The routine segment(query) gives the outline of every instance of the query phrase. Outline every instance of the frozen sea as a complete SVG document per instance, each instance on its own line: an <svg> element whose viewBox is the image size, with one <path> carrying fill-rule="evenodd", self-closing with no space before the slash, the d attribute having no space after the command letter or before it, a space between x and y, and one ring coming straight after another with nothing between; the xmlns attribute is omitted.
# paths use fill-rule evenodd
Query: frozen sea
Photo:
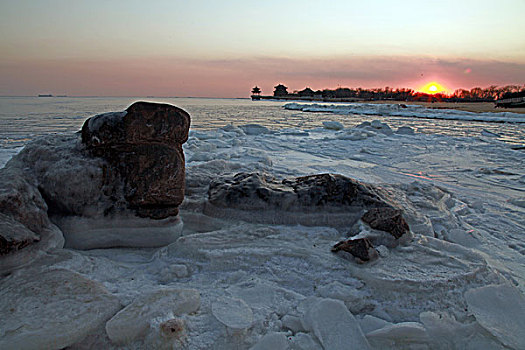
<svg viewBox="0 0 525 350"><path fill-rule="evenodd" d="M99 113L122 110L137 100L165 102L185 109L193 117L189 140L184 146L188 179L187 198L180 213L185 225L183 240L161 249L110 249L83 251L65 250L56 257L45 260L49 266L68 269L100 282L126 306L145 293L164 288L192 288L200 291L200 311L183 316L188 331L183 342L159 344L153 333L164 315L148 321L150 333L129 343L126 348L186 347L192 349L247 349L255 345L262 349L331 349L369 346L379 349L486 349L525 348L525 301L525 129L522 115L507 113L478 114L392 105L311 104L237 99L166 98L72 98L0 97L0 167L27 143L45 134L78 131L86 118ZM347 237L344 229L250 223L232 218L228 220L212 218L199 211L210 179L242 171L266 172L278 178L329 172L399 189L415 208L420 225L411 227L414 237L410 243L394 248L381 247L379 260L362 266L329 253L331 245ZM77 348L113 346L107 338L94 336L79 343ZM344 338L343 332L365 342L331 341Z"/></svg>

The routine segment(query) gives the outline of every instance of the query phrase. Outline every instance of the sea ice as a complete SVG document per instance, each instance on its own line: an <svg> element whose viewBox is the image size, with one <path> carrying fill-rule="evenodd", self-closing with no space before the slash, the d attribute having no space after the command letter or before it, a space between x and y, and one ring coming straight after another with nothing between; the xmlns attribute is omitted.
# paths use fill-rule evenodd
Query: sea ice
<svg viewBox="0 0 525 350"><path fill-rule="evenodd" d="M402 126L397 129L396 133L402 135L414 135L415 133L413 129L411 127L407 126Z"/></svg>
<svg viewBox="0 0 525 350"><path fill-rule="evenodd" d="M114 247L156 247L165 246L175 241L182 235L183 224L179 216L158 220L154 220L147 218L142 218L132 215L124 215L114 218L99 217L95 218L91 218L75 216L68 216L54 217L53 220L61 229L66 240L66 247L76 249L88 249Z"/></svg>
<svg viewBox="0 0 525 350"><path fill-rule="evenodd" d="M178 289L169 288L158 290L139 297L119 312L106 323L106 332L113 343L118 344L126 344L138 338L145 336L153 319L161 317L168 319L174 315L178 316L194 312L198 310L200 306L200 295L197 290L189 289Z"/></svg>
<svg viewBox="0 0 525 350"><path fill-rule="evenodd" d="M270 133L270 131L268 128L258 124L244 124L246 125L241 125L239 128L243 130L246 135L258 135Z"/></svg>
<svg viewBox="0 0 525 350"><path fill-rule="evenodd" d="M262 337L257 343L257 344L250 348L250 350L286 350L290 348L287 337L284 333L269 333Z"/></svg>
<svg viewBox="0 0 525 350"><path fill-rule="evenodd" d="M365 334L371 344L376 348L386 348L390 346L394 348L399 348L414 347L418 344L427 344L429 340L426 330L422 324L418 322L404 322L402 323L392 324Z"/></svg>
<svg viewBox="0 0 525 350"><path fill-rule="evenodd" d="M465 298L467 302L469 311L473 314L480 325L481 325L500 340L504 344L514 349L525 349L525 299L518 289L509 285L490 285L468 290L465 294Z"/></svg>
<svg viewBox="0 0 525 350"><path fill-rule="evenodd" d="M212 303L212 313L218 320L228 328L237 331L243 330L249 328L253 322L253 313L249 306L241 299L226 297L221 297Z"/></svg>
<svg viewBox="0 0 525 350"><path fill-rule="evenodd" d="M33 268L18 271L1 281L0 298L0 348L5 350L42 349L62 349L82 340L86 336L92 333L121 308L120 304L117 298L109 293L100 283L88 279L77 273L62 269L49 270Z"/></svg>
<svg viewBox="0 0 525 350"><path fill-rule="evenodd" d="M341 130L345 127L339 122L335 121L323 121L323 125L325 129L334 130Z"/></svg>
<svg viewBox="0 0 525 350"><path fill-rule="evenodd" d="M303 322L313 332L325 349L337 350L354 349L369 349L370 346L361 329L358 322L355 318L348 310L342 301L330 299L322 299L313 304L304 317Z"/></svg>

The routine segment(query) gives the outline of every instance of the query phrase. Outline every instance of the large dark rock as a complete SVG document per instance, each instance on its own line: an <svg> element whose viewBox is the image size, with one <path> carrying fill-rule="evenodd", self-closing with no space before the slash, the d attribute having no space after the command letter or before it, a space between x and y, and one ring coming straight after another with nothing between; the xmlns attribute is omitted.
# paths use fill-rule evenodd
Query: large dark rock
<svg viewBox="0 0 525 350"><path fill-rule="evenodd" d="M287 179L280 181L269 175L257 173L240 173L230 178L217 179L210 184L208 194L210 203L220 207L233 207L248 210L255 210L273 208L290 211L303 211L316 212L325 208L342 212L350 207L361 207L359 208L382 206L390 206L386 194L380 190L356 180L335 174L320 174Z"/></svg>
<svg viewBox="0 0 525 350"><path fill-rule="evenodd" d="M4 256L0 262L0 269L12 267L38 255L39 247L50 249L63 246L65 236L66 246L83 249L113 246L156 246L170 243L180 235L181 223L178 217L178 207L184 199L185 165L182 144L187 140L190 122L189 115L177 107L165 104L137 102L123 112L107 113L90 118L85 122L81 133L50 135L31 142L0 171L0 255ZM30 257L22 258L12 257L20 252L30 252Z"/></svg>
<svg viewBox="0 0 525 350"><path fill-rule="evenodd" d="M93 155L103 157L109 164L103 170L103 183L113 183L118 177L123 183L124 196L129 205L139 216L160 219L177 215L179 206L184 199L185 163L182 145L187 140L191 117L185 111L172 105L138 102L130 106L125 112L104 114L87 119L82 129L82 141Z"/></svg>
<svg viewBox="0 0 525 350"><path fill-rule="evenodd" d="M368 211L367 218L375 212L370 209L379 209L379 213L383 213L384 222L368 221L372 227L381 230L385 229L397 238L408 230L398 205L390 193L383 188L364 183L341 175L331 174L321 174L278 180L268 174L254 173L240 173L233 176L220 178L211 182L209 186L208 200L204 208L205 213L212 216L239 219L252 222L282 224L299 224L311 226L330 226L339 228L352 227ZM387 213L395 213L399 216L392 215L386 218Z"/></svg>

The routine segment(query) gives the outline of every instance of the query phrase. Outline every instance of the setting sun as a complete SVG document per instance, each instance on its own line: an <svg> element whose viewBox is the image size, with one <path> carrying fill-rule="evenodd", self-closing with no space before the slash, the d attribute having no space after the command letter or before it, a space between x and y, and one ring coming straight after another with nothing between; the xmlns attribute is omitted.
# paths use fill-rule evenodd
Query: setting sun
<svg viewBox="0 0 525 350"><path fill-rule="evenodd" d="M430 94L444 93L448 93L448 89L442 85L434 81L428 83L419 89L419 92Z"/></svg>

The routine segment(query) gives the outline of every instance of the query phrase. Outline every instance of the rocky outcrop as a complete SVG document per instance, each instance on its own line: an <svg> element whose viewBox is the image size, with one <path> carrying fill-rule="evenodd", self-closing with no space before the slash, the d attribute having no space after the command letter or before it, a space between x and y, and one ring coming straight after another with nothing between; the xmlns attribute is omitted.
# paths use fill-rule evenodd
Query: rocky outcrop
<svg viewBox="0 0 525 350"><path fill-rule="evenodd" d="M375 220L369 220L372 227L390 232L398 237L409 230L396 203L389 192L377 186L366 184L344 176L335 174L320 174L279 180L267 174L259 173L240 173L233 176L218 179L210 183L208 194L208 201L205 206L205 213L212 216L221 217L233 217L252 222L280 223L291 224L295 223L312 226L326 225L336 227L347 227L354 224L366 213L365 217L373 219L374 209L378 210ZM388 224L397 225L391 228Z"/></svg>
<svg viewBox="0 0 525 350"><path fill-rule="evenodd" d="M240 173L228 178L218 179L210 184L208 194L209 202L214 205L222 207L233 207L246 210L255 210L276 208L280 210L317 212L323 208L329 208L335 210L345 210L349 207L390 206L385 194L371 186L340 175L330 174L322 174L286 179L280 181L267 174L255 173Z"/></svg>
<svg viewBox="0 0 525 350"><path fill-rule="evenodd" d="M355 238L339 242L332 249L333 253L343 251L349 253L360 262L366 262L379 256L373 245L384 245L393 247L399 244L399 238L411 231L403 216L403 212L389 191L378 186L363 183L341 175L331 174L321 174L278 180L268 174L254 173L240 173L232 176L211 181L208 193L208 201L203 209L206 214L217 217L239 219L250 222L281 224L298 224L310 226L330 226L347 232ZM360 229L359 221L366 224L371 228L364 230Z"/></svg>
<svg viewBox="0 0 525 350"><path fill-rule="evenodd" d="M77 248L91 248L115 246L147 246L168 244L180 235L181 224L178 218L178 207L184 199L185 175L185 163L182 145L187 140L191 117L184 111L172 105L141 102L137 102L123 112L107 113L90 118L85 122L81 133L46 136L29 144L0 171L0 255L6 256L26 250L45 241L49 248L62 246L61 229L66 239L66 246Z"/></svg>
<svg viewBox="0 0 525 350"><path fill-rule="evenodd" d="M184 199L185 164L182 144L187 141L191 117L183 110L167 104L159 104L143 102L136 102L124 112L99 115L86 120L82 129L82 141L90 153L106 160L108 164L103 169L103 182L106 184L114 182L118 177L122 182L124 196L130 208L134 209L139 216L160 219L178 214L178 207Z"/></svg>

